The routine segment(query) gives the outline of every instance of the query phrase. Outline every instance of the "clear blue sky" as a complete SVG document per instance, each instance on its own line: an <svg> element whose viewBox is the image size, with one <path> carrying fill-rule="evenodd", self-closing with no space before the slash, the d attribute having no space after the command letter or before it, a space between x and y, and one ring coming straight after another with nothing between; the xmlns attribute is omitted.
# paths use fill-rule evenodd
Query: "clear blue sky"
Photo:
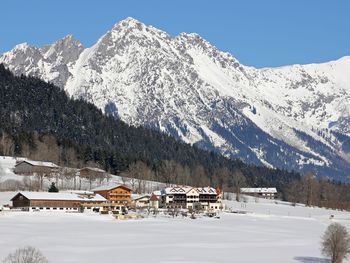
<svg viewBox="0 0 350 263"><path fill-rule="evenodd" d="M94 0L1 0L0 9L0 53L10 50L16 44L26 42L30 44L39 45L51 43L71 33L87 47L91 46L94 42L117 22L129 16L133 17L148 25L152 25L167 32L173 36L183 32L196 32L221 50L229 52L244 64L257 67L276 66L298 63L303 64L308 63L329 61L350 54L350 0L243 0L239 1L231 0L176 0L172 1L168 0Z"/></svg>

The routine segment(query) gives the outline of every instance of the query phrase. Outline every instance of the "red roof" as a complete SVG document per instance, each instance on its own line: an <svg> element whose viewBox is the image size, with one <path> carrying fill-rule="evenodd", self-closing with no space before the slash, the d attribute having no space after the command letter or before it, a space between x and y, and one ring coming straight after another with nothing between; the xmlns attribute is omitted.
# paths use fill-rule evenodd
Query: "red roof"
<svg viewBox="0 0 350 263"><path fill-rule="evenodd" d="M150 196L150 201L159 201L159 199L156 195L152 194L151 198Z"/></svg>

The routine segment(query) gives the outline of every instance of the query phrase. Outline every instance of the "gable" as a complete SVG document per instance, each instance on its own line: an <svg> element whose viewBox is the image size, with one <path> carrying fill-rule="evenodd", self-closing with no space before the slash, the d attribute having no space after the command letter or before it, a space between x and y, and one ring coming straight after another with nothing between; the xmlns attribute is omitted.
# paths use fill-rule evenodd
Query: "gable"
<svg viewBox="0 0 350 263"><path fill-rule="evenodd" d="M17 193L10 201L18 200L22 199L23 200L24 199L29 201L29 199L22 194L21 193Z"/></svg>
<svg viewBox="0 0 350 263"><path fill-rule="evenodd" d="M119 186L118 186L114 188L113 188L107 192L118 193L127 193L127 194L131 193L131 189L125 186L121 185Z"/></svg>

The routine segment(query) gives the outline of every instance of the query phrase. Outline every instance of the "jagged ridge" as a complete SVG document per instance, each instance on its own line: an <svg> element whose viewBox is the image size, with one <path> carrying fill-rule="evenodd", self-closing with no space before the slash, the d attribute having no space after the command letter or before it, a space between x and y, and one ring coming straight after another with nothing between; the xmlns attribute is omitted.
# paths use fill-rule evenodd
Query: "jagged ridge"
<svg viewBox="0 0 350 263"><path fill-rule="evenodd" d="M296 65L278 68L257 69L245 66L229 54L221 52L198 35L182 33L174 39L164 32L131 18L128 18L118 23L91 47L85 49L70 36L42 49L21 44L0 57L0 61L17 74L34 75L53 82L63 88L71 95L92 102L105 112L120 118L128 123L136 126L140 125L163 131L183 141L198 145L203 148L217 151L228 157L237 157L249 162L275 167L298 170L314 170L320 175L346 179L350 171L349 164L349 153L348 144L350 133L350 57L345 57L337 61L322 64Z"/></svg>

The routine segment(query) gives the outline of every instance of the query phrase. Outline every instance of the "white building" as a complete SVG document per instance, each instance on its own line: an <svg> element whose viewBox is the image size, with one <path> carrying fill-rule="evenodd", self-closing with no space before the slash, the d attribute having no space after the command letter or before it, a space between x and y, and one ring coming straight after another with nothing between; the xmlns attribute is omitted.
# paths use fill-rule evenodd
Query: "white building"
<svg viewBox="0 0 350 263"><path fill-rule="evenodd" d="M219 192L218 194L215 188L209 187L199 188L184 186L176 186L174 187L169 187L162 190L162 196L163 202L166 207L172 207L192 209L199 205L203 209L208 211L209 210L215 211L222 210L223 206L221 202L221 196Z"/></svg>
<svg viewBox="0 0 350 263"><path fill-rule="evenodd" d="M275 188L241 188L241 193L244 194L249 195L266 198L267 199L273 199L276 197L277 193L277 189Z"/></svg>
<svg viewBox="0 0 350 263"><path fill-rule="evenodd" d="M148 207L150 202L150 195L145 195L131 194L132 202L136 208Z"/></svg>

